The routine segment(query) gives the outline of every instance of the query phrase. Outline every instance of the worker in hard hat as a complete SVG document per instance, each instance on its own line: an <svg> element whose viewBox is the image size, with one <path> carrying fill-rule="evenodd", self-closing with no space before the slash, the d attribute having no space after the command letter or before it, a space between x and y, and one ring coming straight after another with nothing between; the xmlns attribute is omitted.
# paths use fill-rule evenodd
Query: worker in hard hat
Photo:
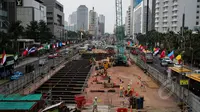
<svg viewBox="0 0 200 112"><path fill-rule="evenodd" d="M93 112L98 112L97 105L97 100L98 100L96 96L93 102Z"/></svg>
<svg viewBox="0 0 200 112"><path fill-rule="evenodd" d="M127 93L128 95L131 90L131 87L129 83L127 89Z"/></svg>
<svg viewBox="0 0 200 112"><path fill-rule="evenodd" d="M122 84L120 84L120 97L123 97L123 92L124 88Z"/></svg>

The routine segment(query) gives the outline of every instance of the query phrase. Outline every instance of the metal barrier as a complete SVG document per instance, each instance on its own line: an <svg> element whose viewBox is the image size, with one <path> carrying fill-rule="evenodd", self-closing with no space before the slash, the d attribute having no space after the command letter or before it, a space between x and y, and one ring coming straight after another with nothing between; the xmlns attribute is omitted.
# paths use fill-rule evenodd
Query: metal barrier
<svg viewBox="0 0 200 112"><path fill-rule="evenodd" d="M13 93L23 88L29 84L33 82L39 77L47 73L51 70L51 66L54 65L55 67L66 61L67 56L69 60L74 56L76 52L72 52L72 53L66 56L61 57L57 57L52 63L49 63L44 66L38 68L38 69L31 73L25 74L22 76L17 80L11 81L7 83L1 85L0 88L0 94L4 94L8 95Z"/></svg>
<svg viewBox="0 0 200 112"><path fill-rule="evenodd" d="M166 89L171 92L172 92L172 94L177 100L182 99L185 103L186 101L192 111L190 112L200 112L200 97L199 97L195 95L190 91L187 91L189 90L181 86L176 82L178 81L173 81L173 80L168 78L167 76L160 72L158 70L151 66L145 63L136 56L134 56L132 55L131 57L141 69L146 69L152 78L156 81L161 85L161 88L159 89L162 89L162 87L166 87L165 91Z"/></svg>

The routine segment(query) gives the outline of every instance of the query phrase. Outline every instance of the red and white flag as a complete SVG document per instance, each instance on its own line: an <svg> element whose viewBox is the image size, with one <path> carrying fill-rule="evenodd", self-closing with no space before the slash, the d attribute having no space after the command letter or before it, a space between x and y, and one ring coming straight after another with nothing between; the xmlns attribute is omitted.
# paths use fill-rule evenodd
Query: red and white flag
<svg viewBox="0 0 200 112"><path fill-rule="evenodd" d="M4 50L3 52L1 61L1 65L3 65L6 61L6 54Z"/></svg>

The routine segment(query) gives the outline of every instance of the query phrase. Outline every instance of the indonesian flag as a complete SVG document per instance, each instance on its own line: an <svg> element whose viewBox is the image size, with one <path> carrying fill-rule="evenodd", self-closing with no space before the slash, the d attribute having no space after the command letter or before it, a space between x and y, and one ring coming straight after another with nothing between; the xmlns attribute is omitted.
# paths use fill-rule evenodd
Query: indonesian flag
<svg viewBox="0 0 200 112"><path fill-rule="evenodd" d="M5 51L3 51L1 62L1 66L2 65L6 62L6 57L7 59Z"/></svg>

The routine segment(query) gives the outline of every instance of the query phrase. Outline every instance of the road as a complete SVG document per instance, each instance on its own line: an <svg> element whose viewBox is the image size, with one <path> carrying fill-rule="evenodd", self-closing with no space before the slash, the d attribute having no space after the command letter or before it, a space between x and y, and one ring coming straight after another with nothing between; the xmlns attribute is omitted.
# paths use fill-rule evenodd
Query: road
<svg viewBox="0 0 200 112"><path fill-rule="evenodd" d="M160 65L160 61L159 57L154 57L153 60L153 64L148 64L151 66L155 68L160 72L164 74L166 74L167 67L163 67Z"/></svg>
<svg viewBox="0 0 200 112"><path fill-rule="evenodd" d="M23 65L16 68L15 67L15 71L19 71L25 73L25 68L26 64L30 64L30 63L29 63L27 63ZM31 62L32 65L33 64L35 68L36 69L39 67L39 57L38 58L36 61ZM82 43L78 44L77 44L70 47L71 48L77 47L81 45ZM47 59L47 57L43 57L41 58L40 59ZM37 57L36 56L36 58L37 58Z"/></svg>

